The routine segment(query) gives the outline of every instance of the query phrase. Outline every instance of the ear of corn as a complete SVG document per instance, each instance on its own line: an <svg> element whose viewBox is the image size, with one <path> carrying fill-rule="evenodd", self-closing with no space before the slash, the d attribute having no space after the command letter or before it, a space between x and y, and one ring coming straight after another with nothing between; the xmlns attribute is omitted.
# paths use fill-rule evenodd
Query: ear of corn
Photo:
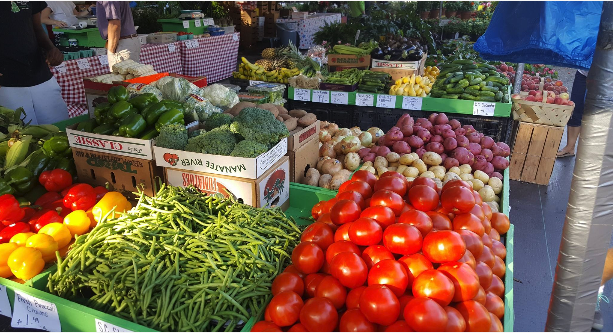
<svg viewBox="0 0 613 333"><path fill-rule="evenodd" d="M16 140L8 150L4 167L6 170L12 167L21 163L26 158L28 153L29 146L33 136L23 136L21 140Z"/></svg>

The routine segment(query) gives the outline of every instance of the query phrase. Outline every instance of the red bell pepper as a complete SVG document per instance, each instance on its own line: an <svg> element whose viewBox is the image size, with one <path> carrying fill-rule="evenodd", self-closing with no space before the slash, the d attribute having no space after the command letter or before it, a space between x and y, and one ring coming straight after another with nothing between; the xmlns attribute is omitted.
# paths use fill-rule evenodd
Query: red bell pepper
<svg viewBox="0 0 613 333"><path fill-rule="evenodd" d="M16 222L6 227L0 231L0 244L4 243L8 243L13 236L19 233L31 232L30 224L23 222Z"/></svg>
<svg viewBox="0 0 613 333"><path fill-rule="evenodd" d="M97 201L101 200L104 195L109 192L108 189L102 186L98 186L94 188L94 192L96 193L96 199Z"/></svg>
<svg viewBox="0 0 613 333"><path fill-rule="evenodd" d="M81 183L76 183L78 184L73 184L70 186L61 191L60 193L63 199L64 196L65 197L69 190L73 187Z"/></svg>
<svg viewBox="0 0 613 333"><path fill-rule="evenodd" d="M52 192L59 192L73 184L72 183L72 175L67 171L60 169L54 169L56 170L46 171L40 174L39 180L40 184L44 186L47 191Z"/></svg>
<svg viewBox="0 0 613 333"><path fill-rule="evenodd" d="M97 203L96 197L96 193L91 185L85 184L77 184L71 188L65 196L63 200L65 207L71 209L72 211L79 210L87 210L93 207Z"/></svg>
<svg viewBox="0 0 613 333"><path fill-rule="evenodd" d="M19 202L13 195L9 194L5 194L0 197L0 221L6 225L19 221L24 217L25 213L21 207Z"/></svg>
<svg viewBox="0 0 613 333"><path fill-rule="evenodd" d="M40 211L41 214L32 218L28 223L32 230L37 233L43 227L48 224L56 222L61 223L63 222L63 217L59 215L56 211L52 210Z"/></svg>
<svg viewBox="0 0 613 333"><path fill-rule="evenodd" d="M44 194L41 197L35 201L35 205L42 207L46 206L46 205L54 202L63 198L59 193L55 192L48 192Z"/></svg>
<svg viewBox="0 0 613 333"><path fill-rule="evenodd" d="M22 222L26 222L26 223L32 219L39 211L33 208L29 207L24 207L23 209L25 213L24 217L19 221Z"/></svg>

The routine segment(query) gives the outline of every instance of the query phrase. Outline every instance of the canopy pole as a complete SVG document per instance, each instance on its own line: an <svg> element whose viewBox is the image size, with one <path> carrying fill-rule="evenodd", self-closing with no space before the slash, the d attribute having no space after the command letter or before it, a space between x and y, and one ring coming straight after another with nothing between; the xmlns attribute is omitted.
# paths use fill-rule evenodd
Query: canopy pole
<svg viewBox="0 0 613 333"><path fill-rule="evenodd" d="M518 63L516 70L514 83L513 90L513 94L519 94L521 90L521 87L524 69L525 67L525 63Z"/></svg>
<svg viewBox="0 0 613 333"><path fill-rule="evenodd" d="M597 44L587 81L587 93L571 188L550 303L545 331L590 331L592 327L598 290L603 272L603 268L613 229L613 2L604 1Z"/></svg>

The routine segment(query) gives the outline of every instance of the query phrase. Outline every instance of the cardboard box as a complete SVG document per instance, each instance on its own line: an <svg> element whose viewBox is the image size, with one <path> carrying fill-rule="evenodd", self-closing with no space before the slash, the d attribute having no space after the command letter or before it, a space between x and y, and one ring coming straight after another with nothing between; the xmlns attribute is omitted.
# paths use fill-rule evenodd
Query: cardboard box
<svg viewBox="0 0 613 333"><path fill-rule="evenodd" d="M319 138L320 126L320 122L318 119L316 122L306 128L298 127L294 130L290 132L288 139L288 151L295 151L299 148L306 144L313 138Z"/></svg>
<svg viewBox="0 0 613 333"><path fill-rule="evenodd" d="M203 192L209 194L219 193L226 197L232 197L254 207L262 208L281 207L284 211L289 205L289 184L290 180L289 159L285 156L257 179L249 179L206 173L201 173L169 168L165 168L166 182L171 185L181 187L194 186Z"/></svg>
<svg viewBox="0 0 613 333"><path fill-rule="evenodd" d="M312 167L316 167L319 157L319 138L313 138L307 142L295 151L289 151L288 153L290 164L290 182L303 183L307 170Z"/></svg>
<svg viewBox="0 0 613 333"><path fill-rule="evenodd" d="M564 131L564 127L551 126L522 122L520 121L511 154L509 170L509 179L542 185L548 185L556 159L556 155Z"/></svg>
<svg viewBox="0 0 613 333"><path fill-rule="evenodd" d="M70 147L80 149L95 151L103 153L110 153L114 155L118 155L147 160L153 160L153 140L146 140L90 133L76 130L77 123L66 128L66 131Z"/></svg>
<svg viewBox="0 0 613 333"><path fill-rule="evenodd" d="M82 149L73 148L73 155L79 181L94 186L104 186L108 183L111 190L121 192L129 198L136 198L131 192L137 192L140 187L144 193L151 196L155 194L157 186L163 175L161 168L157 168L154 161Z"/></svg>
<svg viewBox="0 0 613 333"><path fill-rule="evenodd" d="M328 54L328 65L331 71L340 71L351 68L368 69L371 63L371 55L364 55L360 56L356 55L329 54Z"/></svg>
<svg viewBox="0 0 613 333"><path fill-rule="evenodd" d="M162 44L176 42L178 37L176 32L158 32L156 33L150 34L146 36L146 43L153 44Z"/></svg>
<svg viewBox="0 0 613 333"><path fill-rule="evenodd" d="M260 177L287 153L287 138L285 138L267 152L266 152L255 158L247 158L206 154L183 151L170 149L154 146L154 151L156 164L163 167L202 172L221 175L252 179L257 179Z"/></svg>
<svg viewBox="0 0 613 333"><path fill-rule="evenodd" d="M308 12L292 12L291 14L291 18L294 19L306 19L308 16Z"/></svg>
<svg viewBox="0 0 613 333"><path fill-rule="evenodd" d="M372 71L376 71L385 72L391 74L393 80L397 80L403 77L412 75L414 73L417 75L423 75L425 70L425 62L427 57L427 53L424 53L421 60L408 62L409 61L389 61L385 60L373 59L371 69Z"/></svg>

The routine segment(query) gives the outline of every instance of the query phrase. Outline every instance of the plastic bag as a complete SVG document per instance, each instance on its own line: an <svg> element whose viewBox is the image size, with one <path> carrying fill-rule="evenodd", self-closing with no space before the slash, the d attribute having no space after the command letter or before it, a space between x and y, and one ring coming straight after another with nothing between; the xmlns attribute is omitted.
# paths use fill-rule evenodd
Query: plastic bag
<svg viewBox="0 0 613 333"><path fill-rule="evenodd" d="M168 99L173 100L179 102L183 101L185 98L191 94L199 94L200 90L197 86L185 79L181 78L177 78L166 76L157 81L153 83L162 93L164 99Z"/></svg>
<svg viewBox="0 0 613 333"><path fill-rule="evenodd" d="M192 117L195 112L198 121L203 122L211 115L214 113L220 113L224 111L211 104L208 100L201 96L195 94L191 94L184 99L185 110L187 114Z"/></svg>
<svg viewBox="0 0 613 333"><path fill-rule="evenodd" d="M229 109L239 103L239 99L235 91L228 88L220 84L213 84L202 89L200 95L209 100L211 104L220 108L223 110Z"/></svg>
<svg viewBox="0 0 613 333"><path fill-rule="evenodd" d="M159 102L163 99L162 92L154 86L141 83L131 83L133 84L129 84L126 88L128 92L132 95L137 95L147 93L151 93L155 95Z"/></svg>

